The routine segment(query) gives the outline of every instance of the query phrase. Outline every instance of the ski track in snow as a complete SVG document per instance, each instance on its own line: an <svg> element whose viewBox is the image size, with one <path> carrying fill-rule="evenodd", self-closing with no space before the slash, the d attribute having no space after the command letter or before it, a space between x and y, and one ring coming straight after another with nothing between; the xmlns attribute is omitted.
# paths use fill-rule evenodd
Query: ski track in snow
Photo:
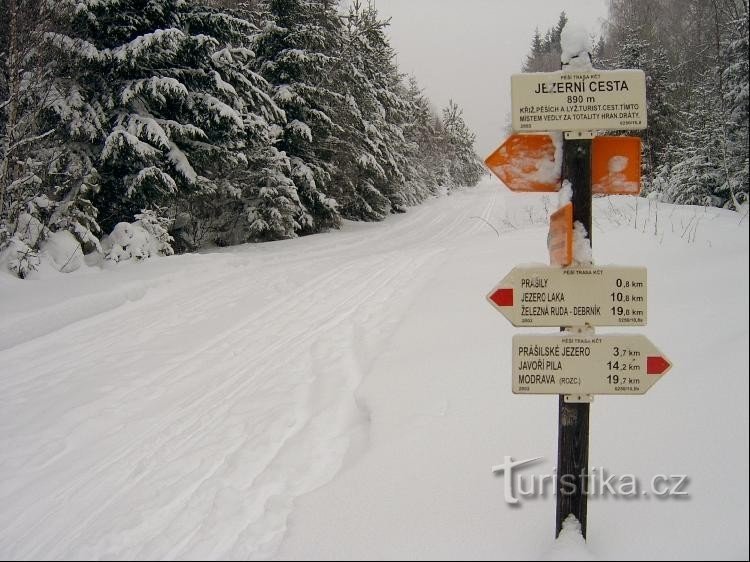
<svg viewBox="0 0 750 562"><path fill-rule="evenodd" d="M101 283L97 292L11 314L0 324L0 446L0 554L4 558L116 558L120 559L267 558L275 554L295 498L328 482L367 440L368 405L357 403L355 392L374 359L448 247L485 229L497 198L458 193L448 203L437 199L383 224L353 225L342 232L277 243L236 248L217 256L190 256L181 270L168 269L145 280L111 289ZM46 334L37 326L43 317L49 317Z"/></svg>

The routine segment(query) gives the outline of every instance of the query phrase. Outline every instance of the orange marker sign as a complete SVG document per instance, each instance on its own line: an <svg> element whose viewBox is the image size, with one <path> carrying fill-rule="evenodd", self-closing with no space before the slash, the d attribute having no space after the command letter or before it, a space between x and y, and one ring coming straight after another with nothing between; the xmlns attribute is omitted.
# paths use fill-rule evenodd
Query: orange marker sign
<svg viewBox="0 0 750 562"><path fill-rule="evenodd" d="M549 252L550 264L554 266L569 266L572 262L573 220L573 208L572 203L568 203L550 216L550 224L547 243Z"/></svg>
<svg viewBox="0 0 750 562"><path fill-rule="evenodd" d="M520 192L554 192L560 189L561 181L559 169L556 165L555 158L557 148L551 136L546 134L513 134L497 149L485 159L485 163L492 173L498 177L510 190Z"/></svg>
<svg viewBox="0 0 750 562"><path fill-rule="evenodd" d="M641 174L641 141L640 137L620 136L594 137L592 144L592 192L596 194L614 194L639 195L641 188L640 184Z"/></svg>

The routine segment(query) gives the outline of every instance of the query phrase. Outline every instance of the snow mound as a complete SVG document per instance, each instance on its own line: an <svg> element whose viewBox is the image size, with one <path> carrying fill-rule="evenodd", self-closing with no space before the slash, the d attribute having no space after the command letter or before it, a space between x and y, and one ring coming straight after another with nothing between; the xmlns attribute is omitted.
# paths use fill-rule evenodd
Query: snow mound
<svg viewBox="0 0 750 562"><path fill-rule="evenodd" d="M172 255L174 252L170 244L173 240L172 236L168 234L167 227L170 221L159 217L152 211L143 209L142 213L136 215L137 220L133 223L122 222L115 225L112 233L101 242L106 252L105 259L116 262L134 259L139 260L160 255Z"/></svg>
<svg viewBox="0 0 750 562"><path fill-rule="evenodd" d="M562 529L551 550L540 558L543 560L569 561L576 560L594 560L596 559L587 548L585 540L582 535L580 522L576 519L574 515L570 514L563 522Z"/></svg>
<svg viewBox="0 0 750 562"><path fill-rule="evenodd" d="M83 251L80 244L72 234L66 230L61 230L50 234L48 238L43 242L40 248L46 255L53 266L59 271L63 273L67 273L75 271L83 265L84 261Z"/></svg>

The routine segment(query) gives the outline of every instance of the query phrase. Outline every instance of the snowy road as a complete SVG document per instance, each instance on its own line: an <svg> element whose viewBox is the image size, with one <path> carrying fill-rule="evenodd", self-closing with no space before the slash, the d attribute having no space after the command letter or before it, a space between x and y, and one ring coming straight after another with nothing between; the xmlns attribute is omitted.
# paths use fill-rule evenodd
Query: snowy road
<svg viewBox="0 0 750 562"><path fill-rule="evenodd" d="M0 465L0 552L6 558L96 558L267 557L277 549L294 498L330 480L357 443L366 438L368 411L355 402L355 391L374 358L449 245L488 227L474 216L488 217L496 198L457 195L450 206L436 201L384 224L352 225L344 232L261 246L251 246L223 254L181 257L183 269L136 264L145 273L122 305L106 310L26 342L19 342L2 353L0 437L3 455ZM40 319L75 314L66 303L50 303L26 313L10 310L3 327L10 343L26 330L41 330ZM77 279L92 291L70 299L84 307L88 299L117 304L117 288L106 283L113 271Z"/></svg>
<svg viewBox="0 0 750 562"><path fill-rule="evenodd" d="M530 559L551 555L554 498L531 498L516 510L504 502L503 482L489 470L507 455L519 458L545 457L539 471L553 470L556 441L556 397L515 396L510 393L510 337L517 332L483 298L514 265L546 261L546 217L555 202L539 196L510 195L489 181L477 189L435 200L378 224L346 224L343 230L299 239L78 271L67 275L46 273L32 282L0 277L0 558L105 559L429 558ZM589 501L589 550L575 550L575 556L656 559L747 557L748 391L748 221L723 210L651 205L628 197L596 200L594 250L598 262L649 267L649 326L641 330L673 360L674 370L643 397L598 397L592 407L591 464L648 478L658 473L690 475L690 501ZM719 280L727 290L705 291Z"/></svg>

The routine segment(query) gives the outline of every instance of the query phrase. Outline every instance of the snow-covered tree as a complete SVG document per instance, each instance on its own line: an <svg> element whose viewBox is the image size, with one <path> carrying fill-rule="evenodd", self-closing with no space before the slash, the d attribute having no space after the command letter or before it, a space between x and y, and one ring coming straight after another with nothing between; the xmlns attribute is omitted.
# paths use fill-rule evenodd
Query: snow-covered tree
<svg viewBox="0 0 750 562"><path fill-rule="evenodd" d="M438 132L436 125L439 121L435 112L419 86L414 76L409 76L405 94L408 104L408 116L403 128L408 148L409 169L407 171L407 181L409 185L406 190L410 204L417 204L425 199L438 193L439 187L438 174L442 172L444 156L439 141L445 136Z"/></svg>
<svg viewBox="0 0 750 562"><path fill-rule="evenodd" d="M682 124L680 135L669 146L670 158L658 167L654 188L666 195L667 199L676 203L713 206L721 204L715 193L723 181L720 166L722 145L721 132L721 113L716 111L716 91L714 83L710 81L694 90L697 94L692 104L681 112Z"/></svg>
<svg viewBox="0 0 750 562"><path fill-rule="evenodd" d="M725 25L725 32L721 47L722 62L721 77L724 120L724 153L722 157L725 180L717 192L728 204L735 208L749 200L749 184L748 171L750 164L748 155L750 142L749 138L748 113L749 98L748 93L750 79L748 57L748 1L744 0L744 4L737 5L737 12L733 13Z"/></svg>
<svg viewBox="0 0 750 562"><path fill-rule="evenodd" d="M357 220L380 220L390 213L403 211L410 201L410 196L406 193L409 152L411 148L404 137L403 130L409 108L405 89L393 60L394 55L385 35L386 22L381 19L374 8L355 1L350 6L343 35L341 60L336 70L336 79L345 102L337 107L337 144L332 153L336 166L333 184L345 217Z"/></svg>
<svg viewBox="0 0 750 562"><path fill-rule="evenodd" d="M142 209L165 207L175 219L175 229L179 231L178 248L191 248L223 238L242 239L241 232L250 232L244 207L262 188L251 182L250 161L266 151L274 123L283 121L284 115L269 96L270 86L253 69L255 54L249 46L257 29L247 20L216 9L176 0L84 0L75 3L70 34L57 37L60 46L83 46L93 61L80 78L107 113L104 138L99 147L100 190L94 202L100 212L100 222L108 230L121 221L129 222ZM287 230L277 235L290 237L294 232Z"/></svg>
<svg viewBox="0 0 750 562"><path fill-rule="evenodd" d="M140 213L136 213L134 223L122 222L118 223L105 241L107 249L105 259L110 261L117 262L134 259L139 260L160 255L172 255L174 252L171 244L174 240L168 231L171 221L172 220L159 215L155 210L145 209Z"/></svg>
<svg viewBox="0 0 750 562"><path fill-rule="evenodd" d="M649 128L641 133L644 143L643 174L644 191L657 190L680 202L737 208L747 200L748 192L748 38L748 0L658 0L610 0L606 33L597 46L598 63L606 68L642 68L646 74Z"/></svg>
<svg viewBox="0 0 750 562"><path fill-rule="evenodd" d="M463 118L462 111L454 101L450 100L448 105L443 111L443 121L446 133L447 149L447 161L451 164L449 168L452 186L475 186L486 172L483 164L476 154L473 147L476 135L470 131Z"/></svg>
<svg viewBox="0 0 750 562"><path fill-rule="evenodd" d="M561 12L558 19L558 23L553 27L547 30L543 38L538 27L536 28L533 36L530 51L524 60L522 68L524 72L548 72L560 70L561 41L560 43L561 34L568 20L567 16L565 12Z"/></svg>
<svg viewBox="0 0 750 562"><path fill-rule="evenodd" d="M473 138L455 114L446 124L436 115L414 81L407 85L397 67L384 22L372 4L350 3L347 15L336 0L3 0L0 42L0 258L22 277L38 266L40 245L54 232L69 230L83 251L99 250L116 260L128 253L100 247L100 231L123 233L149 232L148 225L170 230L152 234L172 250L191 250L208 243L225 244L286 238L339 226L342 216L357 220L380 220L392 212L400 212L438 191L438 186L473 182L465 167ZM70 238L60 235L56 241L67 246Z"/></svg>
<svg viewBox="0 0 750 562"><path fill-rule="evenodd" d="M38 249L50 233L62 230L70 231L87 252L99 248L97 213L90 200L99 185L90 144L101 137L102 113L86 97L77 81L78 69L90 62L87 49L60 49L58 38L67 25L66 7L47 0L5 0L0 46L0 111L0 249L9 268L23 278L39 264Z"/></svg>
<svg viewBox="0 0 750 562"><path fill-rule="evenodd" d="M610 58L601 62L604 67L610 69L639 69L644 71L646 78L646 92L648 123L648 129L639 132L643 142L642 179L644 186L644 192L648 192L657 169L670 159L670 148L674 143L674 137L679 115L676 94L682 86L673 76L672 64L665 49L659 45L655 45L645 38L648 34L642 27L636 28L626 25L617 32L620 40L616 54Z"/></svg>
<svg viewBox="0 0 750 562"><path fill-rule="evenodd" d="M258 58L260 74L273 86L273 101L285 112L286 118L277 146L289 159L291 166L291 176L305 210L294 219L303 234L338 226L340 219L337 202L327 195L332 169L329 161L324 156L326 148L334 136L335 126L333 119L340 95L334 90L331 73L337 62L336 54L340 45L337 30L339 19L333 2L320 0L270 0L263 15L263 23L254 43Z"/></svg>

